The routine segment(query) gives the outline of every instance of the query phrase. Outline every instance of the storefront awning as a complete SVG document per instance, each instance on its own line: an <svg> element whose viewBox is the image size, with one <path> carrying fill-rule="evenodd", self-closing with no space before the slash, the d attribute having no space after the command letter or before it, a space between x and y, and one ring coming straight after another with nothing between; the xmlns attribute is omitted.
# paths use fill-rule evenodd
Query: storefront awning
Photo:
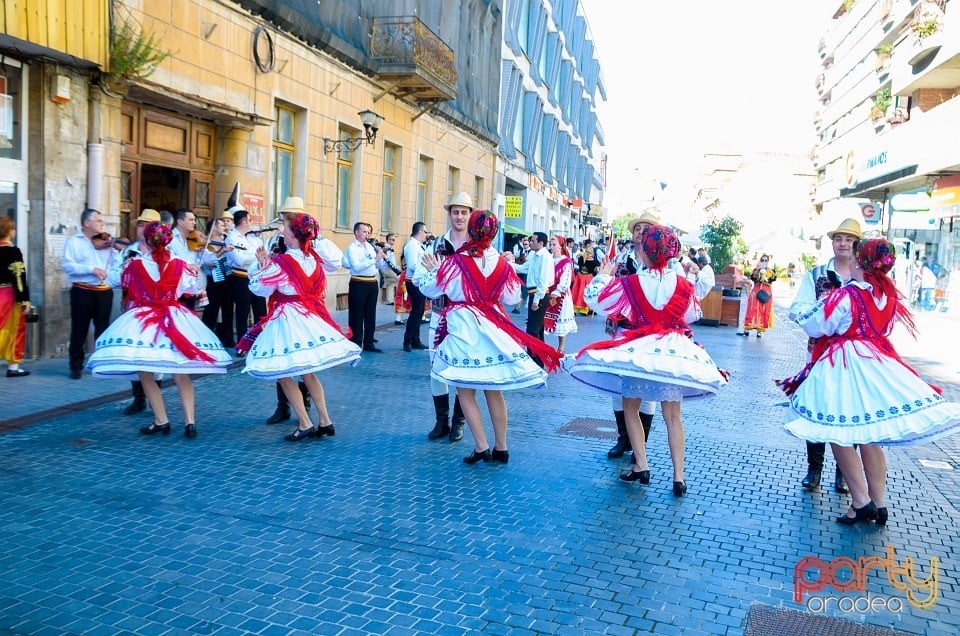
<svg viewBox="0 0 960 636"><path fill-rule="evenodd" d="M502 226L502 230L504 234L526 235L529 233L525 230L505 223Z"/></svg>
<svg viewBox="0 0 960 636"><path fill-rule="evenodd" d="M913 164L900 169L894 172L870 179L849 188L844 188L840 190L841 197L859 197L874 200L883 200L887 192L895 182L903 181L916 174L918 166L917 164ZM898 189L901 189L901 184L897 184Z"/></svg>

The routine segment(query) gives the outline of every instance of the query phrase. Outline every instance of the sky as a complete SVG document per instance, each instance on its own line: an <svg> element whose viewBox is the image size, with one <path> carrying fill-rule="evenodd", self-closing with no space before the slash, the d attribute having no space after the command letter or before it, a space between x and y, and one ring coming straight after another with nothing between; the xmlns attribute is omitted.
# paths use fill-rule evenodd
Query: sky
<svg viewBox="0 0 960 636"><path fill-rule="evenodd" d="M661 180L669 185L659 196L677 192L680 183L691 183L705 153L762 151L806 154L815 143L812 113L818 108L815 80L819 72L818 43L840 1L810 0L795 2L768 0L688 0L684 2L632 0L580 0L596 46L607 91L607 102L599 104L599 115L607 146L608 164L607 191L603 202L614 218L637 208L637 199L647 199Z"/></svg>

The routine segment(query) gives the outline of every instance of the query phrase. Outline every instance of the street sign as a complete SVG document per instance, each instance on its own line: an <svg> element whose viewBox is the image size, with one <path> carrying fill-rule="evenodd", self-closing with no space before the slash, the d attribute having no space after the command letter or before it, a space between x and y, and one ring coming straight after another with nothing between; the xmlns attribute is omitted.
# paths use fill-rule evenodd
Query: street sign
<svg viewBox="0 0 960 636"><path fill-rule="evenodd" d="M522 218L522 196L505 196L505 210L504 214L505 218Z"/></svg>

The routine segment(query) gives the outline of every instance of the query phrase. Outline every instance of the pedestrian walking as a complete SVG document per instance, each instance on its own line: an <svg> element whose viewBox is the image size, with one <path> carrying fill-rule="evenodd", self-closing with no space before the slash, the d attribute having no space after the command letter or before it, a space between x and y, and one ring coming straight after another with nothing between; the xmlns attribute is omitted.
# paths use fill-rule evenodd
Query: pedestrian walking
<svg viewBox="0 0 960 636"><path fill-rule="evenodd" d="M31 306L29 289L26 277L26 270L22 253L13 243L17 231L13 219L3 215L0 219L0 360L7 361L6 378L30 376L29 371L20 368L19 364L25 355L26 335L26 315Z"/></svg>
<svg viewBox="0 0 960 636"><path fill-rule="evenodd" d="M774 312L772 283L776 280L775 271L767 254L763 254L750 274L752 286L748 299L743 329L738 335L749 336L750 331L756 331L756 337L760 339L762 333L774 326Z"/></svg>

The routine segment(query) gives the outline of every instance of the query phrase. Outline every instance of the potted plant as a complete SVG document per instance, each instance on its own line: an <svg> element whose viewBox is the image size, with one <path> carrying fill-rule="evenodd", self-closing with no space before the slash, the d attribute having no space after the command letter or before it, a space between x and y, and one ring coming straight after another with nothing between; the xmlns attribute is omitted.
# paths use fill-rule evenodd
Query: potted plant
<svg viewBox="0 0 960 636"><path fill-rule="evenodd" d="M913 21L910 28L918 40L922 40L932 35L938 31L940 27L940 21L936 16L928 14Z"/></svg>
<svg viewBox="0 0 960 636"><path fill-rule="evenodd" d="M884 88L875 95L874 94L873 105L870 112L870 117L872 121L877 121L882 119L885 117L887 109L891 106L892 100L889 88Z"/></svg>
<svg viewBox="0 0 960 636"><path fill-rule="evenodd" d="M894 48L892 44L885 44L875 49L875 65L876 71L881 72L885 71L889 67L889 63L892 55L893 48Z"/></svg>

